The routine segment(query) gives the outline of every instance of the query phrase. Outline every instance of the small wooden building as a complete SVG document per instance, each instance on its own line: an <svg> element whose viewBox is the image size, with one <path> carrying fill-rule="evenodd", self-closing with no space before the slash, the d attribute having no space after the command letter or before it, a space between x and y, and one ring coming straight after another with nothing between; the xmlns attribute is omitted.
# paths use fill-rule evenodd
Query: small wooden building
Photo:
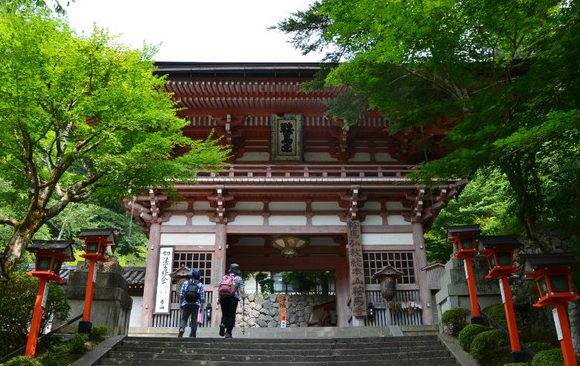
<svg viewBox="0 0 580 366"><path fill-rule="evenodd" d="M464 182L446 182L433 191L408 181L407 175L428 155L424 149L415 147L415 140L433 140L441 137L442 130L425 131L423 136L411 133L387 134L387 121L377 113L369 113L355 126L344 129L344 123L327 115L325 102L346 91L344 87L332 87L325 91L303 92L301 83L311 80L321 65L312 63L217 63L163 62L157 64L159 74L168 75L167 91L173 92L182 109L177 113L190 122L183 132L194 139L205 139L212 131L232 148L232 159L220 174L197 174L197 184L176 184L181 199L172 200L161 190L153 189L133 200L125 200L125 206L149 237L148 257L142 308L142 326L176 326L179 312L177 287L170 275L181 267L199 269L209 302L215 307L215 286L231 263L238 263L243 271L332 271L335 277L338 326L357 326L370 325L366 318L368 302L386 313L384 324L434 324L428 274L422 269L427 266L423 235L437 214L456 193ZM394 305L385 303L372 276L388 264L403 273L398 282Z"/></svg>

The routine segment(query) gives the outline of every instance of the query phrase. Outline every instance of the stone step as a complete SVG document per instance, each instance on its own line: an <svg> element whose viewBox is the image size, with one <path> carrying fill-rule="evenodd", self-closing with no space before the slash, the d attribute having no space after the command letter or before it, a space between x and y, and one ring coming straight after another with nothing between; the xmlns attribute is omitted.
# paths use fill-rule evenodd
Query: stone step
<svg viewBox="0 0 580 366"><path fill-rule="evenodd" d="M299 327L277 328L243 328L237 327L233 329L233 334L234 338L275 338L292 339L297 338L301 339L308 338L320 339L325 338L331 338L382 337L416 335L437 335L439 332L439 325L421 325L419 326L394 326L372 327ZM176 337L178 333L179 329L175 327L130 327L129 332L129 336L134 337ZM218 328L206 327L208 328L198 328L197 333L197 338L214 338L218 337ZM190 328L186 328L184 336L189 336L190 332Z"/></svg>
<svg viewBox="0 0 580 366"><path fill-rule="evenodd" d="M284 364L290 366L391 366L395 365L400 366L457 366L457 362L447 357L443 358L423 358L403 359L391 358L379 360L369 360L362 358L355 360L339 360L315 362L310 360L306 361L285 361ZM193 359L180 360L170 359L127 359L123 358L117 360L107 359L100 362L99 365L104 366L115 366L119 365L134 366L226 366L245 365L268 366L280 366L280 361L259 361L250 358L243 362L227 360L211 361L213 360Z"/></svg>
<svg viewBox="0 0 580 366"><path fill-rule="evenodd" d="M448 357L449 353L442 349L435 349L411 352L413 351L408 351L404 352L396 351L370 350L350 350L346 351L336 350L325 350L325 349L306 351L300 348L293 350L264 350L260 352L253 350L234 351L221 349L207 350L200 352L197 350L181 350L174 352L161 352L147 351L135 352L122 349L109 352L110 359L120 358L133 359L154 359L158 358L169 359L183 359L200 358L214 361L223 360L225 356L229 360L245 361L250 358L253 360L264 361L268 360L281 362L288 361L332 361L338 357L342 360L350 360L355 361L360 357L369 360L381 360L387 357L400 359L407 358L411 355L414 357L427 358Z"/></svg>
<svg viewBox="0 0 580 366"><path fill-rule="evenodd" d="M222 352L246 354L258 354L268 352L274 350L288 354L295 352L314 351L341 354L352 352L389 353L397 353L430 351L440 346L439 343L434 342L431 344L422 344L402 346L394 345L369 344L335 345L290 343L272 344L259 344L249 347L239 344L222 348ZM148 343L143 345L133 344L124 344L117 347L116 351L131 352L135 353L144 352L149 352L163 354L173 353L190 354L196 354L213 353L216 349L215 343L190 343L185 346L173 345L169 344L165 346L161 344L153 345Z"/></svg>

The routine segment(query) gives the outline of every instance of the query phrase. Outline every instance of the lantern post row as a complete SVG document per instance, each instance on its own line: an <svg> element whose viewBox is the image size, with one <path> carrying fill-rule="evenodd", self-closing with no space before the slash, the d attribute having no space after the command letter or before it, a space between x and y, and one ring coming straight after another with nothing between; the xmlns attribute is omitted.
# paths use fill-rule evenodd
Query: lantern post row
<svg viewBox="0 0 580 366"><path fill-rule="evenodd" d="M38 292L36 298L34 311L25 351L25 356L33 357L35 354L42 316L44 311L48 294L47 283L50 281L65 282L59 275L62 262L67 261L74 261L72 246L75 242L71 240L63 241L37 241L33 240L31 245L26 249L36 255L35 270L27 273L28 275L39 278L40 282Z"/></svg>

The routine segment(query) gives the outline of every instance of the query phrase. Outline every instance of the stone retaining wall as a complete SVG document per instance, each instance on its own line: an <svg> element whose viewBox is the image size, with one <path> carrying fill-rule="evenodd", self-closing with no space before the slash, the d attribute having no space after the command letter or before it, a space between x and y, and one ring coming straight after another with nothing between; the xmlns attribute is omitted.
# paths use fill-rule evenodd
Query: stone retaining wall
<svg viewBox="0 0 580 366"><path fill-rule="evenodd" d="M281 313L278 307L278 298L279 294L264 296L260 294L248 294L245 300L245 303L242 310L242 300L240 300L240 306L238 306L236 320L236 327L240 327L244 326L250 328L280 327ZM313 307L319 305L335 301L335 295L330 295L326 296L320 295L289 295L288 308L286 314L286 327L306 327ZM244 315L242 319L242 312Z"/></svg>

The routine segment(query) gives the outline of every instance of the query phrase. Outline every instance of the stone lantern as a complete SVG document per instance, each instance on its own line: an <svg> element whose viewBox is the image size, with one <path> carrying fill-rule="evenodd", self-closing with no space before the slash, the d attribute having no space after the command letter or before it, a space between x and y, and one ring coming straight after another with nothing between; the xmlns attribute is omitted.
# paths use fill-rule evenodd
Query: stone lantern
<svg viewBox="0 0 580 366"><path fill-rule="evenodd" d="M372 280L378 280L380 285L380 289L382 297L388 301L392 300L395 296L397 291L396 286L397 279L400 278L403 273L390 265L383 268L372 276Z"/></svg>
<svg viewBox="0 0 580 366"><path fill-rule="evenodd" d="M35 353L42 317L48 294L48 289L46 285L50 281L65 282L60 276L60 269L63 261L74 261L74 257L72 247L75 241L37 241L33 240L27 250L35 254L36 258L35 265L35 270L27 273L28 275L39 278L40 282L35 304L33 316L30 327L27 344L25 352L25 356L33 357Z"/></svg>

